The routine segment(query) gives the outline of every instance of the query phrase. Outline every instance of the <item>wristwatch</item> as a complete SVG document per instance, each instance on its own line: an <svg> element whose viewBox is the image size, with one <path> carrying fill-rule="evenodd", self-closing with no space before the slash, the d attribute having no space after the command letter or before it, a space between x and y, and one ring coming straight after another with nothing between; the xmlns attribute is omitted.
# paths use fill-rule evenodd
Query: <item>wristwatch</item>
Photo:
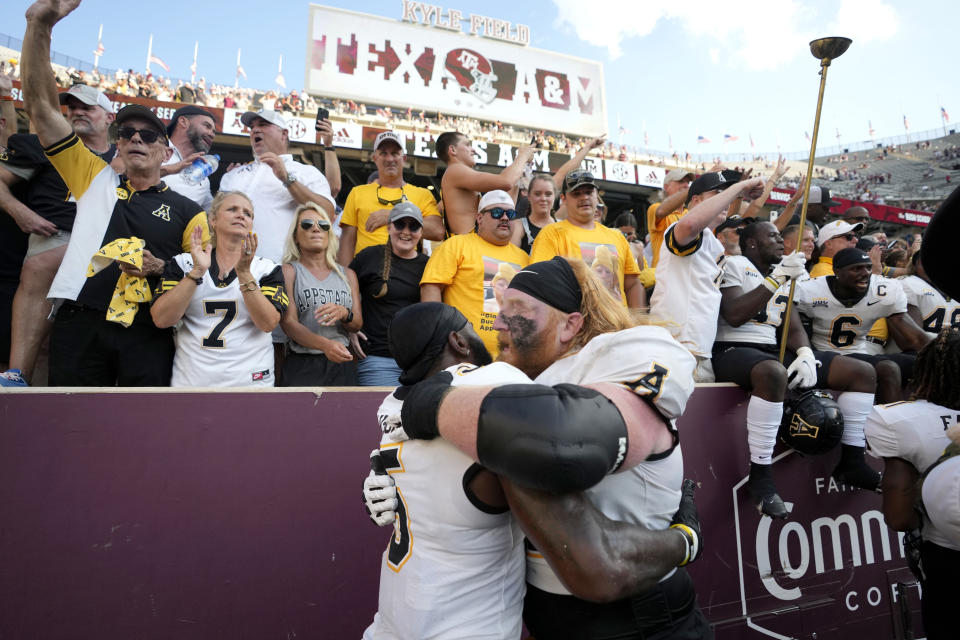
<svg viewBox="0 0 960 640"><path fill-rule="evenodd" d="M296 176L290 175L288 173L287 179L283 181L283 185L287 188L288 188L293 184L297 182L298 180Z"/></svg>
<svg viewBox="0 0 960 640"><path fill-rule="evenodd" d="M354 314L351 309L348 308L344 306L344 307L348 312L347 316L341 321L344 324L349 324L354 318Z"/></svg>
<svg viewBox="0 0 960 640"><path fill-rule="evenodd" d="M186 275L189 279L194 281L195 282L197 286L201 286L203 283L203 277L202 273L199 277L192 276L190 271Z"/></svg>

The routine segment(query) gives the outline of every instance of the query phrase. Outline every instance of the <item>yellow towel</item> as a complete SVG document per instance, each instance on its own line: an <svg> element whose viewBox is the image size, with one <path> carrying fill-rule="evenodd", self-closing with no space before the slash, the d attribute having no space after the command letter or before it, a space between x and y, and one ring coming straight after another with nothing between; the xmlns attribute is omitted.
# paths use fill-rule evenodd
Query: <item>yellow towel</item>
<svg viewBox="0 0 960 640"><path fill-rule="evenodd" d="M126 327L131 325L139 308L139 303L152 301L152 295L146 278L121 273L116 286L106 314L106 320L119 323ZM104 246L94 255L88 268L87 277L93 276L114 261L123 262L141 270L143 264L143 256L144 240L134 237L117 239Z"/></svg>

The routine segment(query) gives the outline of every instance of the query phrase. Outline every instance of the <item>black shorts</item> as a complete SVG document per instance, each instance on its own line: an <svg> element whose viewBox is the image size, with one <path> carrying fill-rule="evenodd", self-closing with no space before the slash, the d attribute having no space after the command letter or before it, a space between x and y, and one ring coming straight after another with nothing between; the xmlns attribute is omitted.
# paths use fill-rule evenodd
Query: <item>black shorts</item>
<svg viewBox="0 0 960 640"><path fill-rule="evenodd" d="M675 574L643 595L603 604L588 602L569 595L558 595L541 590L528 583L524 606L524 621L532 636L540 640L549 640L573 638L580 640L604 639L673 640L711 640L715 635L696 602L696 595L691 578L685 569L679 567Z"/></svg>
<svg viewBox="0 0 960 640"><path fill-rule="evenodd" d="M747 390L752 389L751 370L760 362L779 359L779 347L775 345L727 342L716 342L713 348L712 362L717 382L732 382ZM814 356L822 365L818 367L816 388L828 388L827 380L833 358L840 354L823 351L814 351ZM785 355L784 367L788 367L796 358L796 354L788 350Z"/></svg>
<svg viewBox="0 0 960 640"><path fill-rule="evenodd" d="M843 354L856 359L867 362L875 366L882 361L891 361L897 364L901 373L901 384L905 387L912 380L914 364L916 359L916 354L902 352L891 354L867 354L859 353Z"/></svg>

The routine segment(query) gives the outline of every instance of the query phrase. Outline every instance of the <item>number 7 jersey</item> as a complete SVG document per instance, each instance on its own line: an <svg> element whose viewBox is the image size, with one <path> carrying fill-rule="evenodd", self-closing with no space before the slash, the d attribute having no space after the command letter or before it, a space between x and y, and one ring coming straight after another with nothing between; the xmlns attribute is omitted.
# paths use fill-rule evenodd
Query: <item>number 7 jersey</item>
<svg viewBox="0 0 960 640"><path fill-rule="evenodd" d="M872 274L867 293L853 305L847 306L841 303L830 290L828 282L833 276L821 277L798 283L796 287L795 298L799 312L811 319L813 333L811 341L814 349L844 353L866 353L866 336L876 321L907 310L907 300L900 282Z"/></svg>

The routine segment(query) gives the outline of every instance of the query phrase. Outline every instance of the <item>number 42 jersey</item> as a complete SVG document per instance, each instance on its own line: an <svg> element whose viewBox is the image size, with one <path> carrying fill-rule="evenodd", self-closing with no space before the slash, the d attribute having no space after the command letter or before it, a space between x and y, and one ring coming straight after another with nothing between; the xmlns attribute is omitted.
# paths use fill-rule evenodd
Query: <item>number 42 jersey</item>
<svg viewBox="0 0 960 640"><path fill-rule="evenodd" d="M833 276L822 277L800 282L796 285L795 298L798 311L811 319L813 332L811 341L814 349L844 353L866 353L866 337L876 320L907 311L907 300L900 282L872 274L867 294L851 306L846 306L837 299L829 288L828 282Z"/></svg>

